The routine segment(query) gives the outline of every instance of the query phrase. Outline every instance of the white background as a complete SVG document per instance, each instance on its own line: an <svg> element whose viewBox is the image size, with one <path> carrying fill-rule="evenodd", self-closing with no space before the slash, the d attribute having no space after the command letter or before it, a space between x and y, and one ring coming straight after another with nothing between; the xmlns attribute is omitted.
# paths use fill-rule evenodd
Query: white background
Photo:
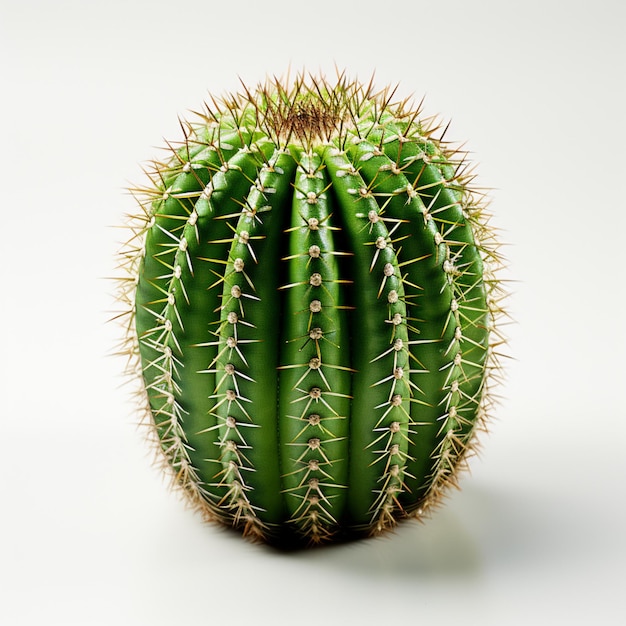
<svg viewBox="0 0 626 626"><path fill-rule="evenodd" d="M626 96L624 86L626 5L620 0L445 1L285 1L181 2L1 0L0 5L0 302L0 624L41 625L304 624L471 624L492 625L624 624L625 601L626 464L624 286ZM124 187L143 182L141 164L156 155L163 138L179 139L178 117L215 94L291 69L334 72L334 64L365 81L375 69L377 86L400 82L400 94L426 97L425 111L453 121L448 137L469 142L483 186L490 186L495 225L502 229L514 285L509 307L517 323L509 328L511 361L497 417L463 486L426 525L405 525L392 537L307 553L283 555L206 526L182 505L153 468L120 375L124 363L107 356L119 331L109 323L114 253L124 234L114 228L134 206Z"/></svg>

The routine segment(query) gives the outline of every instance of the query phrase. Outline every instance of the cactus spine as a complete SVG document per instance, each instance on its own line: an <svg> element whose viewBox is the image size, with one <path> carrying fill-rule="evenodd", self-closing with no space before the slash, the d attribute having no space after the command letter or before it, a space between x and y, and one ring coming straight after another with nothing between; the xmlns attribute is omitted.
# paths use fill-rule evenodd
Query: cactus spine
<svg viewBox="0 0 626 626"><path fill-rule="evenodd" d="M473 188L464 155L441 139L434 120L421 120L408 102L391 103L393 92L339 78L335 85L322 78L299 76L290 87L277 80L217 102L183 127L184 137L164 162L154 162L146 188L135 190L142 211L131 219L132 238L121 254L127 273L120 294L128 309L126 348L143 384L139 393L163 457L178 483L206 517L240 529L244 535L276 544L312 544L382 533L404 518L422 516L455 481L493 400L488 388L496 373L500 285L493 272L499 267L498 246L489 227L482 194Z"/></svg>

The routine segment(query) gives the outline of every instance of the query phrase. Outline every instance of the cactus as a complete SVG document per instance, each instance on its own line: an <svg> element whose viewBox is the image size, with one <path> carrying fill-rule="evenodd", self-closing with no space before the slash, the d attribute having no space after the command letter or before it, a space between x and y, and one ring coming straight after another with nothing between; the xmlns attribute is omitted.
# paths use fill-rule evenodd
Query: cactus
<svg viewBox="0 0 626 626"><path fill-rule="evenodd" d="M498 372L500 294L498 245L488 224L483 193L476 189L463 151L450 147L434 118L423 119L409 100L395 104L392 89L375 92L372 83L300 75L290 85L278 79L214 101L190 122L182 121L183 139L167 146L167 159L152 164L147 187L133 190L142 210L130 219L131 237L121 254L126 272L120 296L128 306L126 349L142 384L138 392L161 455L175 482L206 517L237 529L245 536L283 546L304 546L381 534L406 518L421 518L455 484L494 401L489 389Z"/></svg>

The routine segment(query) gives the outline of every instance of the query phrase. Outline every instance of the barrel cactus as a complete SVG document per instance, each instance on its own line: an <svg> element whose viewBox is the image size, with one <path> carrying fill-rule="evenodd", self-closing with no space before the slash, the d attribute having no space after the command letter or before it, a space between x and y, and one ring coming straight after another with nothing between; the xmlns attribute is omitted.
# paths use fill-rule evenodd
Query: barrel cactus
<svg viewBox="0 0 626 626"><path fill-rule="evenodd" d="M237 529L246 536L280 546L304 546L380 534L404 518L421 518L456 481L494 400L488 389L497 369L499 294L497 244L488 223L483 195L475 186L463 152L448 144L435 120L422 118L410 101L394 102L391 88L376 92L371 84L301 75L289 84L278 79L214 101L189 122L183 120L181 141L167 146L167 158L151 165L146 188L134 189L141 211L129 220L132 235L122 254L127 273L121 296L128 306L127 350L141 382L140 396L161 456L177 484L207 518Z"/></svg>

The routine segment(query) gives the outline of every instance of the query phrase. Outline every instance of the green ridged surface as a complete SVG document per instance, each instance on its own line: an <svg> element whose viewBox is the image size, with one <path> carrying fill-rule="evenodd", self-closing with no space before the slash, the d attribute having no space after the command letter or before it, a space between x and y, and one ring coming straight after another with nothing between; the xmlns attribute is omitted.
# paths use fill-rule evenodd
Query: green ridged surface
<svg viewBox="0 0 626 626"><path fill-rule="evenodd" d="M332 86L319 78L307 86L303 78L290 90L276 83L228 100L186 128L186 137L167 162L155 164L150 187L140 191L144 214L135 233L141 244L129 261L137 285L132 297L133 338L150 415L162 451L178 482L207 517L240 529L245 535L281 545L306 545L382 533L403 518L422 515L456 479L457 470L485 416L494 314L493 282L486 279L484 265L495 257L495 245L485 243L487 229L482 207L466 184L458 154L437 138L434 130L418 121L415 113L357 84L342 81Z"/></svg>

